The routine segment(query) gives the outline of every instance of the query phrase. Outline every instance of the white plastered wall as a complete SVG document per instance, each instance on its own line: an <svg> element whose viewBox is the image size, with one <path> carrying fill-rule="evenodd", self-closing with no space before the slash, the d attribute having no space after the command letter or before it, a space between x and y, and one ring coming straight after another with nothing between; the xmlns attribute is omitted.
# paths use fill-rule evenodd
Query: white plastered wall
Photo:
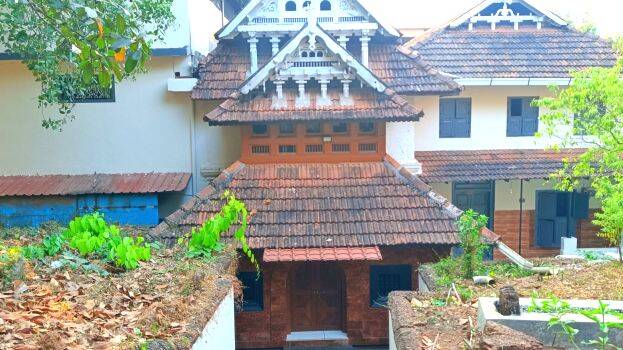
<svg viewBox="0 0 623 350"><path fill-rule="evenodd" d="M0 100L2 107L0 114L0 175L69 174L104 173L163 172L191 172L190 120L192 116L192 105L188 93L172 93L167 91L167 79L172 77L177 65L182 64L186 57L154 57L149 65L149 73L139 75L135 81L127 81L115 85L116 102L112 103L99 103L77 104L75 110L77 118L64 126L62 132L41 128L41 117L55 113L53 109L42 111L37 108L37 98L40 86L20 61L0 61Z"/></svg>
<svg viewBox="0 0 623 350"><path fill-rule="evenodd" d="M195 105L196 150L197 159L196 168L196 173L203 174L197 180L197 188L201 189L207 185L209 178L227 167L240 158L241 132L239 126L210 126L203 119L204 115L219 105L223 101L206 101L196 100Z"/></svg>
<svg viewBox="0 0 623 350"><path fill-rule="evenodd" d="M495 181L495 210L519 210L520 186L520 180L513 180L509 181ZM523 210L535 210L536 200L536 190L552 190L554 187L552 182L544 179L533 179L531 180L524 180L523 187L523 197L525 201L523 205ZM452 183L442 183L430 183L430 186L438 193L452 201ZM590 197L589 206L592 209L600 208L599 202L594 197Z"/></svg>
<svg viewBox="0 0 623 350"><path fill-rule="evenodd" d="M439 96L410 96L406 97L413 106L423 109L425 116L419 121L414 123L415 150L469 150L492 149L541 149L554 143L558 140L547 137L506 137L507 105L507 97L540 97L551 96L551 92L544 86L493 86L479 87L467 86L459 96L451 97L472 98L471 137L467 138L439 138ZM544 110L539 110L542 115Z"/></svg>

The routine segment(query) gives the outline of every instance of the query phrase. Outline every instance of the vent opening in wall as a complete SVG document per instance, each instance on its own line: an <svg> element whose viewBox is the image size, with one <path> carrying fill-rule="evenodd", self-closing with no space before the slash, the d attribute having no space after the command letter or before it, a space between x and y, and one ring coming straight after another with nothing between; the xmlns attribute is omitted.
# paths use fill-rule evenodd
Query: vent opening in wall
<svg viewBox="0 0 623 350"><path fill-rule="evenodd" d="M279 152L281 153L288 154L292 154L296 153L296 146L294 145L280 145L279 148Z"/></svg>
<svg viewBox="0 0 623 350"><path fill-rule="evenodd" d="M269 154L270 152L270 146L268 145L255 145L251 146L251 153L254 154Z"/></svg>
<svg viewBox="0 0 623 350"><path fill-rule="evenodd" d="M323 151L323 145L321 144L309 144L311 145L306 145L305 150L306 153L322 153Z"/></svg>
<svg viewBox="0 0 623 350"><path fill-rule="evenodd" d="M377 144L375 143L361 143L363 144L359 144L358 147L359 152L377 152Z"/></svg>
<svg viewBox="0 0 623 350"><path fill-rule="evenodd" d="M286 1L285 10L288 11L295 11L297 10L297 6L295 2L293 1L288 1L287 3Z"/></svg>
<svg viewBox="0 0 623 350"><path fill-rule="evenodd" d="M350 144L332 144L332 151L335 152L350 152Z"/></svg>

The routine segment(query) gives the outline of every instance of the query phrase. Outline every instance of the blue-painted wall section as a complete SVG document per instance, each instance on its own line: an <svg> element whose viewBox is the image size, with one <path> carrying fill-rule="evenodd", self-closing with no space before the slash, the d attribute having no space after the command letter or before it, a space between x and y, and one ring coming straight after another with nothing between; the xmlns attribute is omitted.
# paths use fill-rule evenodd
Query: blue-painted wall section
<svg viewBox="0 0 623 350"><path fill-rule="evenodd" d="M145 225L152 226L158 224L159 219L158 210L158 194L115 194L111 195L48 196L20 197L0 197L0 224L5 227L26 226L37 226L48 221L56 221L62 224L66 224L75 216L96 211L104 214L107 221L113 223L136 225Z"/></svg>

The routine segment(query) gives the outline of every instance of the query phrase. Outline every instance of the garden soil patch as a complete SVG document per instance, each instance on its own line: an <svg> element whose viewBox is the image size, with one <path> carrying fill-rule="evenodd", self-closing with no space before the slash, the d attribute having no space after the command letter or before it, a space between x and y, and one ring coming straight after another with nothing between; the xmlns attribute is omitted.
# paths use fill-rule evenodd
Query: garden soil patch
<svg viewBox="0 0 623 350"><path fill-rule="evenodd" d="M157 339L166 341L174 348L190 348L230 288L240 289L235 278L235 250L229 249L210 261L198 259L186 259L181 248L153 250L151 261L142 263L137 270L126 272L114 272L104 277L93 271L85 271L80 267L73 269L69 267L53 268L56 257L40 261L26 261L22 265L24 279L13 281L0 295L0 349L134 349L148 340ZM106 266L95 261L101 268ZM12 242L3 241L7 246Z"/></svg>

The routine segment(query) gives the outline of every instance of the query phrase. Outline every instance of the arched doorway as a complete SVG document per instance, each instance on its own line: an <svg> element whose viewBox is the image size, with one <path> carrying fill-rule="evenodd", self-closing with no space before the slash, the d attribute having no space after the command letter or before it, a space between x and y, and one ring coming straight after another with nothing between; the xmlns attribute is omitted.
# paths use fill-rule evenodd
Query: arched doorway
<svg viewBox="0 0 623 350"><path fill-rule="evenodd" d="M342 270L334 263L306 263L294 268L291 278L291 309L292 331L339 330L344 329L344 317L345 313L344 302L344 279Z"/></svg>

